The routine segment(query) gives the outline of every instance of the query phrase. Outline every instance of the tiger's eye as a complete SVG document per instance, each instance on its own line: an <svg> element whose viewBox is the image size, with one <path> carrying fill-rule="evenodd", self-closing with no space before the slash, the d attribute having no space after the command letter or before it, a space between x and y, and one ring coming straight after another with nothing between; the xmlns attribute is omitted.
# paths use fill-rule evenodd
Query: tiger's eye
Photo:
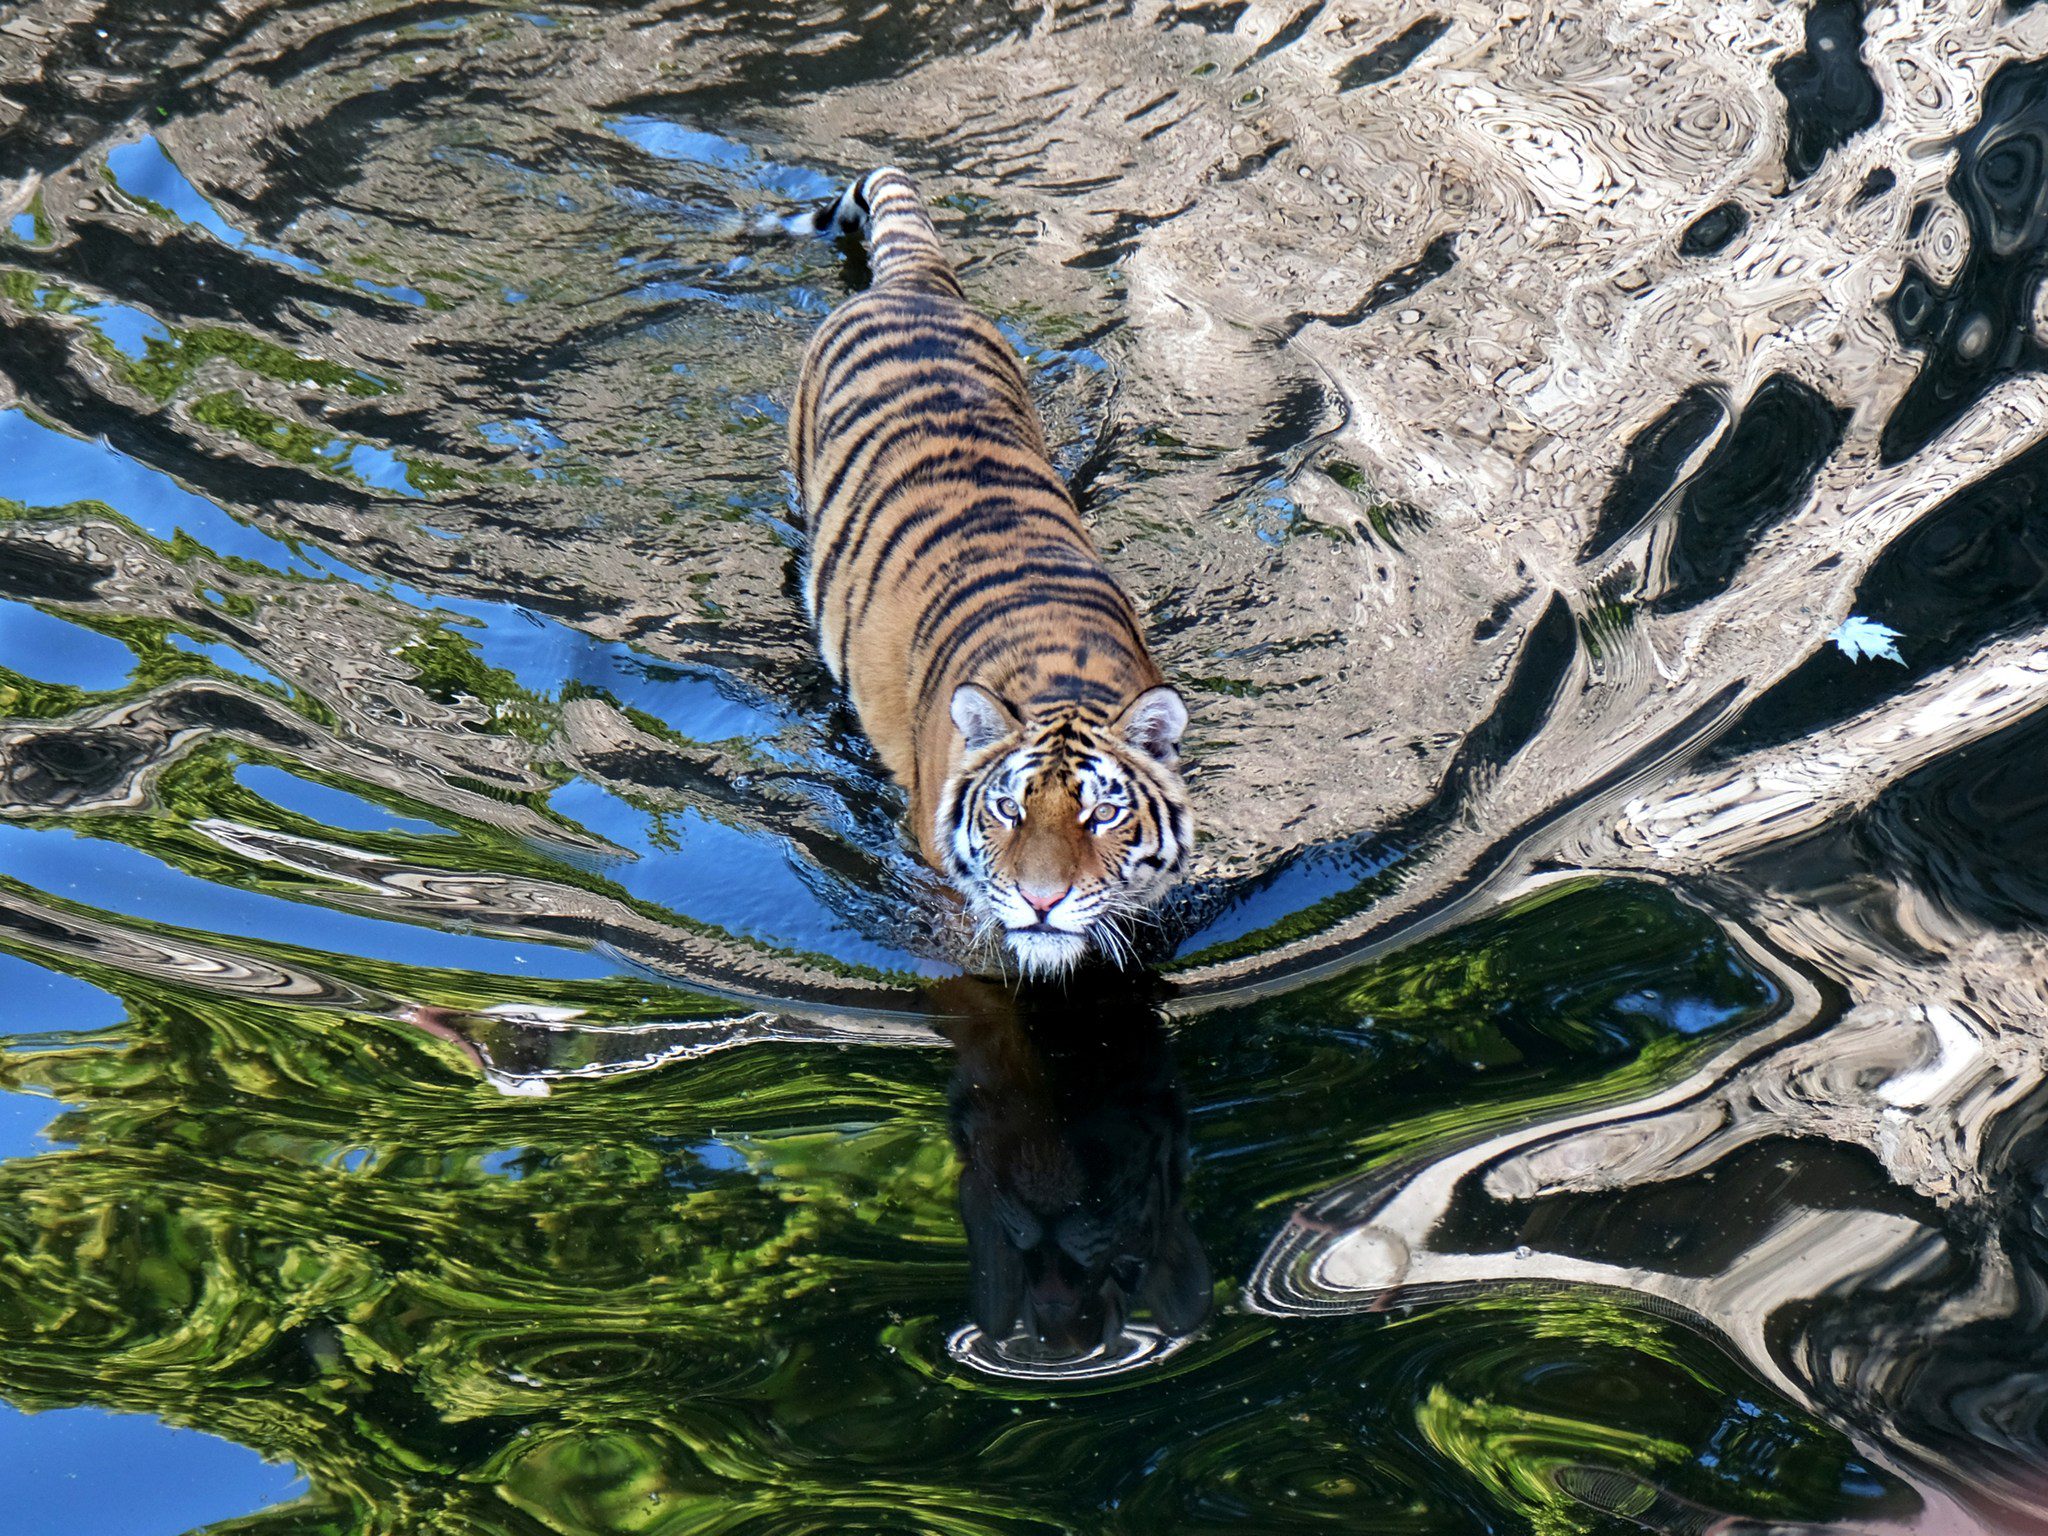
<svg viewBox="0 0 2048 1536"><path fill-rule="evenodd" d="M1114 825L1122 818L1123 808L1113 804L1103 804L1094 809L1089 818L1090 826L1097 831L1102 831Z"/></svg>
<svg viewBox="0 0 2048 1536"><path fill-rule="evenodd" d="M1022 809L1016 800L1007 796L996 799L995 808L998 815L1007 821L1014 823L1022 819Z"/></svg>

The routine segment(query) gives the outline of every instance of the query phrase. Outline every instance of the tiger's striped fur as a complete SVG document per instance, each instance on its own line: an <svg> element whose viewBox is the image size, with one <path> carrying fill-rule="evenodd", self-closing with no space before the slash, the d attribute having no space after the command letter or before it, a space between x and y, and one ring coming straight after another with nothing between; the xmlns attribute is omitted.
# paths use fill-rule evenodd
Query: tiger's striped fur
<svg viewBox="0 0 2048 1536"><path fill-rule="evenodd" d="M1187 712L1149 654L1134 606L1103 564L1049 455L1018 359L995 325L968 305L909 176L887 167L858 180L835 202L794 222L798 229L856 228L864 234L873 281L822 324L803 362L791 424L792 459L811 538L804 595L826 665L846 687L869 739L907 794L920 854L959 888L980 922L1000 933L1027 975L1063 971L1090 951L1127 952L1120 920L1149 912L1183 869L1191 846L1190 815L1176 754Z"/></svg>

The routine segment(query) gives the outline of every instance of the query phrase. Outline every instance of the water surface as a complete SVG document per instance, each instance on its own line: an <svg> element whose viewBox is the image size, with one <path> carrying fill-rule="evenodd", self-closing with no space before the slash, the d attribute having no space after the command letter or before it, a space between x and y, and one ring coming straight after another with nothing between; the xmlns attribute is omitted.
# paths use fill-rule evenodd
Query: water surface
<svg viewBox="0 0 2048 1536"><path fill-rule="evenodd" d="M2048 8L2004 4L1622 5L531 5L304 0L193 7L24 4L0 21L0 1140L0 1460L30 1530L279 1532L2028 1531L2048 1523L2043 1374L2048 805L2038 788L2048 679ZM968 287L1026 357L1057 454L1185 693L1205 844L1141 979L1096 977L1029 998L962 976L958 931L898 836L899 803L809 647L782 458L786 399L806 338L859 273L839 250L749 232L885 160L921 177ZM161 1498L79 1476L117 1462Z"/></svg>

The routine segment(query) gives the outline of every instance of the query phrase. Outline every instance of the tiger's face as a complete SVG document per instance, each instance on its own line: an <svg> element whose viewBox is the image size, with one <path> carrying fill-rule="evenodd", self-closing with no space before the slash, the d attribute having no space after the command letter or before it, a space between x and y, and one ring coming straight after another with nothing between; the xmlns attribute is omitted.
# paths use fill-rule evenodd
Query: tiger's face
<svg viewBox="0 0 2048 1536"><path fill-rule="evenodd" d="M1073 967L1093 949L1115 958L1129 954L1131 941L1121 924L1154 908L1184 870L1192 840L1186 791L1177 767L1177 745L1188 716L1178 694L1166 686L1148 690L1106 724L1066 707L1039 717L1021 718L990 691L968 683L956 691L951 708L966 754L940 796L937 831L951 877L980 923L1002 940L1027 977L1058 975Z"/></svg>

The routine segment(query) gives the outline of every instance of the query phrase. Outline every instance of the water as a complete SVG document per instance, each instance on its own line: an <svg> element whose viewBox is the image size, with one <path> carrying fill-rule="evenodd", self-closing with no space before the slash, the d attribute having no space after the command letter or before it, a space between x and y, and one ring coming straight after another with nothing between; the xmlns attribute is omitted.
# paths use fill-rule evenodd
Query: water
<svg viewBox="0 0 2048 1536"><path fill-rule="evenodd" d="M2002 4L1195 5L317 4L179 7L26 4L0 17L0 1045L0 1482L22 1530L340 1532L2041 1530L2047 1522L2048 1174L2048 805L2040 788L2048 639L2048 7ZM921 175L971 291L1027 356L1056 450L1194 709L1188 744L1207 842L1153 955L1157 975L1022 999L968 978L879 771L813 655L796 600L781 417L803 343L849 281L843 253L746 232L883 159Z"/></svg>

